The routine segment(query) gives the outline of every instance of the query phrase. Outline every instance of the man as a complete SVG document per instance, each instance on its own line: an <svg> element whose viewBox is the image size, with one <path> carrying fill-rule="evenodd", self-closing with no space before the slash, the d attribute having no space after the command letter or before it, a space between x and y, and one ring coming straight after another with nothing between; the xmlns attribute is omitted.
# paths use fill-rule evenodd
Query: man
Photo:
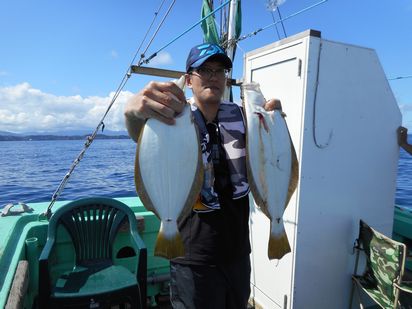
<svg viewBox="0 0 412 309"><path fill-rule="evenodd" d="M241 108L234 103L222 101L228 72L232 67L232 62L218 45L205 43L192 48L187 59L186 68L186 85L192 89L193 97L190 101L194 117L199 130L203 161L205 173L203 185L199 199L191 213L179 222L179 229L185 245L185 256L171 260L171 301L174 308L206 309L220 309L229 308L238 309L247 308L248 299L250 294L250 248L248 223L249 215L248 185L246 176L245 137L245 128ZM184 94L174 83L151 82L128 102L125 110L126 126L131 137L137 142L139 132L147 118L155 118L173 126L175 116L181 112L186 101ZM280 107L280 101L272 100L267 102L265 108L269 110Z"/></svg>

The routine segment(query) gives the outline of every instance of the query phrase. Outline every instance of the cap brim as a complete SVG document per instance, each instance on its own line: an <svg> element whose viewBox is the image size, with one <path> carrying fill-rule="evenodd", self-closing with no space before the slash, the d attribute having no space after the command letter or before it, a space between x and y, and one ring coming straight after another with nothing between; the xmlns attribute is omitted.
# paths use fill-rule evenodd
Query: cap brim
<svg viewBox="0 0 412 309"><path fill-rule="evenodd" d="M226 69L231 69L232 67L232 62L228 56L224 54L214 54L204 58L200 59L192 64L190 67L193 68L197 68L207 61L215 61L220 62L224 65Z"/></svg>

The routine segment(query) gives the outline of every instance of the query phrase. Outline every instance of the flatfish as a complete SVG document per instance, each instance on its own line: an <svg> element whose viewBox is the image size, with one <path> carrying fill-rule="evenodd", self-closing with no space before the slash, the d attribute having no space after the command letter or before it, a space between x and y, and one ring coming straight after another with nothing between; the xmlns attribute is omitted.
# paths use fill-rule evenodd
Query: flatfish
<svg viewBox="0 0 412 309"><path fill-rule="evenodd" d="M247 136L247 161L248 179L252 194L257 205L264 214L269 218L271 223L268 250L268 259L280 259L287 253L291 251L289 243L284 227L283 214L293 193L297 186L298 178L298 164L295 150L282 112L278 110L266 111L263 107L266 101L257 83L242 84L243 104L246 116Z"/></svg>
<svg viewBox="0 0 412 309"><path fill-rule="evenodd" d="M203 177L203 168L198 133L194 121L189 103L187 103L183 110L177 117L174 125L167 125L155 119L148 119L141 132L138 141L135 163L135 183L138 194L146 209L154 212L161 222L155 246L154 255L164 257L168 259L184 255L184 249L182 240L178 231L177 222L180 216L191 210L196 201L201 188ZM184 76L176 83L183 88L184 83Z"/></svg>

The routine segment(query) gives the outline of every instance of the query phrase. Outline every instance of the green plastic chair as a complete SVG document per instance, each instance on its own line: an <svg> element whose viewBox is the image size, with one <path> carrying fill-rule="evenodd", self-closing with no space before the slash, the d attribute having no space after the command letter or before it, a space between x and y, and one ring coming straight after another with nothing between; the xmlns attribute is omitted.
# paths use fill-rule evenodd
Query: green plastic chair
<svg viewBox="0 0 412 309"><path fill-rule="evenodd" d="M407 306L412 304L408 298L408 293L412 294L412 282L403 281L406 249L405 244L393 240L378 232L367 225L364 221L360 220L360 225L359 236L355 243L355 248L357 251L354 274L352 277L353 284L351 293L350 308L352 308L353 295L355 289L359 300L360 308L364 308L360 291L364 291L372 300L377 305L381 308L389 309L404 308L412 308ZM357 275L357 271L360 251L366 255L366 265L365 270L362 275Z"/></svg>
<svg viewBox="0 0 412 309"><path fill-rule="evenodd" d="M68 203L56 211L52 216L49 223L47 241L39 259L39 308L111 308L111 306L128 304L128 308L146 308L146 293L147 251L144 243L138 234L136 219L132 210L126 205L116 200L107 198L87 198ZM51 266L55 268L53 254L57 241L58 229L61 224L66 229L73 244L75 255L75 263L74 268L57 275L57 279L52 279ZM132 270L124 266L115 264L113 256L113 244L116 237L120 232L129 236L130 246L133 250L136 263ZM128 227L124 228L126 222L128 222Z"/></svg>

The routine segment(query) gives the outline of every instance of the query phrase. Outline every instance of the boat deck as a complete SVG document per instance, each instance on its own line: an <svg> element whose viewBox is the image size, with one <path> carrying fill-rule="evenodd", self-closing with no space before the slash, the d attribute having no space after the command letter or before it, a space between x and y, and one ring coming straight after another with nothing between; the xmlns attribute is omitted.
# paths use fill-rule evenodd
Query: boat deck
<svg viewBox="0 0 412 309"><path fill-rule="evenodd" d="M34 212L30 213L7 217L1 217L0 232L0 309L5 305L16 267L19 260L28 258L25 251L25 242L27 238L34 237L39 237L47 231L47 220L39 220L39 215L46 210L48 203L37 203L28 205L34 208ZM147 212L137 197L131 197L129 198L119 198L119 200L131 207L136 214L136 218L143 223L140 233L148 249L148 275L154 276L157 275L161 276L169 272L169 261L153 256L154 250L154 244L160 224L155 216L151 212ZM157 285L148 285L148 295L153 300L156 296L156 302L152 301L148 308L163 309L167 309L172 308L169 299L168 294L167 281ZM410 228L405 228L403 233L402 224L406 215L410 215L411 212L401 211L402 216L398 215L403 221L395 222L396 231L401 235L409 236ZM406 270L404 281L412 281L412 271ZM407 304L412 304L412 295L405 295L403 298ZM56 202L54 211L68 201ZM35 295L30 295L31 299L34 299ZM411 269L409 264L407 269Z"/></svg>

